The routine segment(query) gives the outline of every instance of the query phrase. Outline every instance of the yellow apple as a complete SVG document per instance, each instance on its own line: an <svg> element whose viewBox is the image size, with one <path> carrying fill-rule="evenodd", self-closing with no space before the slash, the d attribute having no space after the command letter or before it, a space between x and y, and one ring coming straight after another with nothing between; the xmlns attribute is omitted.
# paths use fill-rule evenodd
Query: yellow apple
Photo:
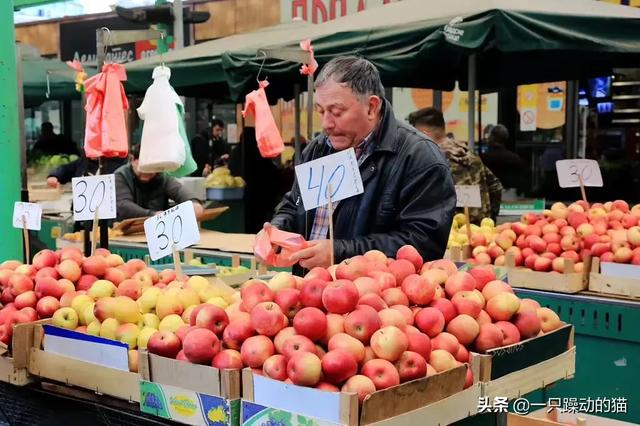
<svg viewBox="0 0 640 426"><path fill-rule="evenodd" d="M173 314L181 315L185 309L175 293L167 292L158 296L156 307L156 314L159 318L161 320L168 315Z"/></svg>
<svg viewBox="0 0 640 426"><path fill-rule="evenodd" d="M128 345L130 349L135 349L137 345L137 339L139 334L139 330L136 324L126 323L127 324L122 324L117 327L115 335L116 339L117 340Z"/></svg>
<svg viewBox="0 0 640 426"><path fill-rule="evenodd" d="M55 326L72 330L76 329L78 325L78 315L76 311L70 307L64 307L58 309L54 314L52 318L52 322Z"/></svg>
<svg viewBox="0 0 640 426"><path fill-rule="evenodd" d="M208 299L206 303L215 305L223 309L227 308L230 305L221 297L218 296Z"/></svg>
<svg viewBox="0 0 640 426"><path fill-rule="evenodd" d="M129 323L136 324L140 317L140 313L138 304L134 300L127 296L119 296L115 298L115 304L114 317L121 323Z"/></svg>
<svg viewBox="0 0 640 426"><path fill-rule="evenodd" d="M84 307L83 310L80 312L79 316L81 324L86 325L88 325L97 320L97 319L94 314L95 303L92 303Z"/></svg>
<svg viewBox="0 0 640 426"><path fill-rule="evenodd" d="M100 332L101 324L98 320L93 320L87 327L87 331L86 329L87 334L95 336L99 336Z"/></svg>
<svg viewBox="0 0 640 426"><path fill-rule="evenodd" d="M84 294L79 294L81 295L77 295L72 299L71 306L76 312L79 316L82 322L82 315L86 307L94 302L93 298L88 295ZM87 325L84 322L83 325Z"/></svg>
<svg viewBox="0 0 640 426"><path fill-rule="evenodd" d="M100 327L99 336L102 337L115 340L116 336L116 330L120 324L117 319L113 318L108 318L102 322Z"/></svg>
<svg viewBox="0 0 640 426"><path fill-rule="evenodd" d="M201 294L199 293L210 286L209 282L206 278L199 276L192 276L187 280L187 284L189 284L190 288L191 288L199 294Z"/></svg>
<svg viewBox="0 0 640 426"><path fill-rule="evenodd" d="M154 333L158 331L156 328L146 327L141 330L140 331L138 335L137 344L138 349L146 349L149 340Z"/></svg>
<svg viewBox="0 0 640 426"><path fill-rule="evenodd" d="M163 331L170 331L174 333L183 325L185 325L185 323L179 315L175 314L170 314L165 317L160 321L159 325L158 330Z"/></svg>
<svg viewBox="0 0 640 426"><path fill-rule="evenodd" d="M140 308L141 312L146 313L151 312L155 307L159 296L162 292L160 288L154 287L150 287L145 289L140 297L137 301Z"/></svg>
<svg viewBox="0 0 640 426"><path fill-rule="evenodd" d="M97 280L92 284L87 293L90 296L95 299L109 297L113 295L117 287L110 281L106 280Z"/></svg>
<svg viewBox="0 0 640 426"><path fill-rule="evenodd" d="M144 328L148 327L156 329L158 328L160 320L159 319L156 314L150 313L146 313L141 316L141 318L139 322L138 321L139 328Z"/></svg>

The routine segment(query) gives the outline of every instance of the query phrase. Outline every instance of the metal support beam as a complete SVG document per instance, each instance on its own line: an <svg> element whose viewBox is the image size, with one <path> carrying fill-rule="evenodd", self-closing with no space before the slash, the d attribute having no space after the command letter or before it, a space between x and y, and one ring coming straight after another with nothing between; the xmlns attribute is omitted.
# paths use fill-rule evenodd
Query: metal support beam
<svg viewBox="0 0 640 426"><path fill-rule="evenodd" d="M578 109L579 107L578 102L579 94L578 96L579 84L576 80L567 81L566 104L566 114L565 137L565 145L568 158L576 158L578 154L577 144L578 136Z"/></svg>
<svg viewBox="0 0 640 426"><path fill-rule="evenodd" d="M307 84L307 140L310 142L313 138L313 112L314 106L313 108L314 103L313 99L314 87L314 79L313 75L308 75Z"/></svg>
<svg viewBox="0 0 640 426"><path fill-rule="evenodd" d="M17 73L16 66L15 32L13 18L13 1L0 1L0 47L0 79L0 155L3 159L2 179L0 179L0 194L2 194L2 203L0 203L0 235L2 235L2 244L0 244L0 260L13 259L20 259L22 251L22 231L12 227L13 207L15 202L20 200L20 134L18 129L24 125L19 122L19 104L16 80Z"/></svg>
<svg viewBox="0 0 640 426"><path fill-rule="evenodd" d="M149 29L145 30L111 30L108 37L104 42L107 46L119 45L129 43L133 43L137 41L144 40L160 39L161 37L162 31L153 29Z"/></svg>
<svg viewBox="0 0 640 426"><path fill-rule="evenodd" d="M294 160L294 165L298 165L300 161L301 157L301 144L300 107L300 98L301 92L299 83L294 83L294 124L295 128L294 137L294 147L295 151Z"/></svg>
<svg viewBox="0 0 640 426"><path fill-rule="evenodd" d="M471 152L474 152L475 138L475 102L476 80L476 58L475 54L471 54L468 58L468 145Z"/></svg>
<svg viewBox="0 0 640 426"><path fill-rule="evenodd" d="M174 43L175 49L180 49L184 47L184 32L183 11L182 0L174 0L173 3L174 18L173 31Z"/></svg>

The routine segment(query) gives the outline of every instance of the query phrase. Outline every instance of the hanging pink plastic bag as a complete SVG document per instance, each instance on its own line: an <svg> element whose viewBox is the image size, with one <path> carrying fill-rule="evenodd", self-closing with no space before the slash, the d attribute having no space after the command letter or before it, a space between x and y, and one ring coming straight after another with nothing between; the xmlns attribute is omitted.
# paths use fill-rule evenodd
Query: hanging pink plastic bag
<svg viewBox="0 0 640 426"><path fill-rule="evenodd" d="M318 68L318 64L314 57L314 53L313 48L311 44L311 39L307 39L300 42L300 48L305 51L309 52L310 56L309 64L303 64L299 72L304 75L313 75Z"/></svg>
<svg viewBox="0 0 640 426"><path fill-rule="evenodd" d="M269 265L279 267L289 267L296 263L289 260L294 253L307 247L308 245L304 237L298 234L280 230L273 227L268 227L260 234L255 238L253 249L256 256L262 259ZM280 252L276 253L277 247L281 248Z"/></svg>
<svg viewBox="0 0 640 426"><path fill-rule="evenodd" d="M125 112L128 108L128 101L121 81L126 80L126 72L124 66L120 64L105 64L100 73L84 81L86 96L86 119L84 149L86 157L90 158L107 157L126 157L128 153L128 141L125 117Z"/></svg>
<svg viewBox="0 0 640 426"><path fill-rule="evenodd" d="M285 147L279 130L276 124L266 97L265 89L269 83L265 80L259 82L259 88L246 95L246 100L245 107L241 114L245 117L249 114L253 114L255 122L255 130L258 147L262 157L267 158L275 158L283 152Z"/></svg>

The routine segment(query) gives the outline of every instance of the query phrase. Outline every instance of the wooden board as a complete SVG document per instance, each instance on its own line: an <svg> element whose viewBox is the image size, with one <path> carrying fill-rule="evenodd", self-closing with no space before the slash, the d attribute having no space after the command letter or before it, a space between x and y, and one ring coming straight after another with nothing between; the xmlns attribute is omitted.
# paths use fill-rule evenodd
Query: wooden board
<svg viewBox="0 0 640 426"><path fill-rule="evenodd" d="M508 283L513 287L549 291L563 293L577 293L584 290L588 287L587 278L581 273L565 273L563 274L551 272L543 272L529 271L511 268L508 272Z"/></svg>
<svg viewBox="0 0 640 426"><path fill-rule="evenodd" d="M144 217L130 218L116 223L113 227L114 230L121 231L125 235L144 234L144 221L150 217L146 216ZM201 214L196 217L198 222L204 222L213 220L229 210L229 207L216 207L218 208L207 209Z"/></svg>
<svg viewBox="0 0 640 426"><path fill-rule="evenodd" d="M0 381L12 384L18 386L23 386L33 382L34 378L29 375L27 368L16 368L14 363L14 359L3 355L0 359Z"/></svg>
<svg viewBox="0 0 640 426"><path fill-rule="evenodd" d="M462 390L466 375L466 367L462 366L429 377L427 380L416 380L392 387L379 392L375 392L364 400L360 417L360 424L367 424L381 421L422 407L450 396Z"/></svg>
<svg viewBox="0 0 640 426"><path fill-rule="evenodd" d="M571 378L575 375L575 364L576 348L574 347L567 351L553 358L518 371L503 376L498 379L483 383L482 396L488 397L492 399L499 396L511 399L518 398L532 391L543 388L559 380Z"/></svg>
<svg viewBox="0 0 640 426"><path fill-rule="evenodd" d="M429 424L435 426L445 426L477 414L478 410L478 402L481 395L481 383L475 383L474 385L460 392L458 392L439 401L434 402L424 407L378 422L371 424L378 426L403 426Z"/></svg>
<svg viewBox="0 0 640 426"><path fill-rule="evenodd" d="M104 394L129 401L140 402L140 391L139 387L140 375L136 373L128 372L81 361L44 351L36 348L32 348L29 361L29 372L35 376L49 379L90 390L98 394Z"/></svg>
<svg viewBox="0 0 640 426"><path fill-rule="evenodd" d="M199 243L191 247L193 249L201 249L218 250L228 252L247 254L253 254L253 242L255 238L255 234L247 234L225 233L210 230L200 229L200 236L201 238ZM146 236L140 235L131 235L112 237L110 240L114 242L120 242L146 244Z"/></svg>

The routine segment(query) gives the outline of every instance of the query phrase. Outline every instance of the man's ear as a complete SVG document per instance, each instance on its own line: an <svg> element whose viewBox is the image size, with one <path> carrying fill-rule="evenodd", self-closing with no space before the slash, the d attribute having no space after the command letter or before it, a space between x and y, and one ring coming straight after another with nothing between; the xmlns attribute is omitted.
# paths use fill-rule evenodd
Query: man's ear
<svg viewBox="0 0 640 426"><path fill-rule="evenodd" d="M368 118L372 120L376 117L379 111L381 106L382 100L380 97L373 95L369 97L368 104Z"/></svg>

